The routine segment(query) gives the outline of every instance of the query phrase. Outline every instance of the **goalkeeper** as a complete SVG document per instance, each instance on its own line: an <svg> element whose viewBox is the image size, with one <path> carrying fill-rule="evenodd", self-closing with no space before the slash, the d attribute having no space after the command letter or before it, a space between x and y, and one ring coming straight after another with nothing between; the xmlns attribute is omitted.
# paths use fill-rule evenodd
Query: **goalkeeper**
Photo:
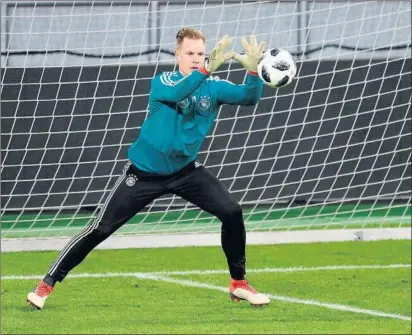
<svg viewBox="0 0 412 335"><path fill-rule="evenodd" d="M241 206L235 200L221 182L196 160L197 155L203 142L214 122L218 108L223 104L240 105L256 105L262 96L263 83L257 74L257 66L266 42L258 43L253 35L249 42L242 38L242 44L245 50L245 54L239 54L233 51L225 51L231 43L231 38L225 36L217 43L208 60L205 61L205 39L202 33L196 29L182 28L176 36L177 44L175 55L180 70L172 72L163 72L152 79L148 115L142 126L139 136L129 149L128 154L129 161L107 198L96 219L81 232L72 238L64 248L34 291L29 293L27 297L28 302L38 308L43 308L45 301L57 282L63 281L67 274L85 258L96 246L107 238L153 200L167 193L176 194L215 216L222 222L221 231L222 248L226 257L231 277L229 291L232 299L249 301L252 305L262 305L270 303L268 297L259 293L251 287L245 277L245 253L246 235ZM241 63L248 72L245 85L237 85L210 75L232 57Z"/></svg>

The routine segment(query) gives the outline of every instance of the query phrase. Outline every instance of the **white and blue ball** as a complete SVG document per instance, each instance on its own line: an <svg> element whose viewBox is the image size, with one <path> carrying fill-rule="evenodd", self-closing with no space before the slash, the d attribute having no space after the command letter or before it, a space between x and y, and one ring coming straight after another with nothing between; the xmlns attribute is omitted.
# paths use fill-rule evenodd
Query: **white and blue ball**
<svg viewBox="0 0 412 335"><path fill-rule="evenodd" d="M267 85L271 87L276 88L283 87L291 83L296 74L297 70L296 64L294 60L292 55L287 51L283 49L275 48L267 51L262 55L259 61L258 66L258 72L259 76L263 81Z"/></svg>

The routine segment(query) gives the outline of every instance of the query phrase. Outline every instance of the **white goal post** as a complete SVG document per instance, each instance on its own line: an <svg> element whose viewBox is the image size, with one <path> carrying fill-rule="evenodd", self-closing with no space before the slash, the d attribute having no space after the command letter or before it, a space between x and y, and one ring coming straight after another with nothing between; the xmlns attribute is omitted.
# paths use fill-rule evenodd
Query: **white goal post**
<svg viewBox="0 0 412 335"><path fill-rule="evenodd" d="M183 25L198 28L207 36L207 53L225 33L233 37L235 51L241 51L240 38L253 34L267 42L266 48L284 48L296 58L298 70L296 78L289 86L279 89L265 87L263 99L253 107L222 106L215 125L202 148L198 159L223 182L243 207L246 226L251 240L264 235L267 243L308 240L335 240L337 228L346 239L359 239L373 232L373 238L410 237L411 207L411 3L407 1L320 2L312 1L245 1L241 2L195 1L49 1L4 1L1 6L1 233L3 244L23 245L35 238L35 248L50 248L41 243L52 237L56 242L74 235L95 218L127 160L127 149L135 139L146 116L151 78L160 72L176 69L173 55L176 33ZM166 195L156 200L117 232L115 238L159 239L163 241L167 233L171 245L181 245L176 239L188 240L187 233L193 234L191 244L205 245L201 234L212 234L210 245L219 244L220 221L176 196ZM245 71L233 60L215 74L221 78L242 84L245 79Z"/></svg>

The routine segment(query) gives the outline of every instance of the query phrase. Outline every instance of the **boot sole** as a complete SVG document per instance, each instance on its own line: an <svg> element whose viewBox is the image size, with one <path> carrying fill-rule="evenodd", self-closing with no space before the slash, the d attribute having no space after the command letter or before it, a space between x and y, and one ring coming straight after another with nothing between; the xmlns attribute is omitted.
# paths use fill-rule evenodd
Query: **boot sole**
<svg viewBox="0 0 412 335"><path fill-rule="evenodd" d="M236 301L238 304L241 300L248 301L245 299L241 298L237 296L232 293L231 292L229 296L232 301ZM255 307L259 307L269 305L269 303L255 304L250 303L251 306Z"/></svg>
<svg viewBox="0 0 412 335"><path fill-rule="evenodd" d="M33 292L30 292L27 297L26 300L30 305L38 309L42 309L44 306L44 301L41 301L41 299L36 296ZM39 301L37 301L38 299Z"/></svg>
<svg viewBox="0 0 412 335"><path fill-rule="evenodd" d="M42 308L36 305L32 302L30 300L26 299L26 300L30 306L31 306L39 310L42 309Z"/></svg>

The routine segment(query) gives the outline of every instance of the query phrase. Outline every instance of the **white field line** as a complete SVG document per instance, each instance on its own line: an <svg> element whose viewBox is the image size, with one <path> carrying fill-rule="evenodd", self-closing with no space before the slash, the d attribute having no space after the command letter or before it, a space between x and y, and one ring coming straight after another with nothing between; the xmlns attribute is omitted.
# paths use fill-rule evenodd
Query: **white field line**
<svg viewBox="0 0 412 335"><path fill-rule="evenodd" d="M398 314L386 313L381 311L365 309L343 305L330 303L327 303L314 300L309 300L282 296L270 294L267 294L268 297L274 300L293 303L316 306L336 310L355 313L360 314L365 314L373 316L397 319L408 321L412 321L412 317ZM149 275L145 275L138 278L151 279L166 282L173 283L185 286L210 289L228 293L228 288L214 285L197 282L189 280L184 280L172 278L164 276Z"/></svg>
<svg viewBox="0 0 412 335"><path fill-rule="evenodd" d="M147 272L115 273L97 273L91 274L87 273L73 274L69 275L68 278L96 278L119 277L134 277L144 279L148 279L173 283L186 286L210 289L228 293L228 288L214 285L197 282L189 280L184 280L167 277L166 275L184 275L193 274L197 275L208 274L223 274L229 272L226 270L198 270L196 271L175 271ZM331 309L361 314L365 314L374 316L411 321L411 317L398 314L394 314L373 310L363 309L344 305L328 303L318 301L287 297L278 295L268 294L271 299L287 302L316 306ZM283 272L315 271L338 270L373 269L410 268L412 264L392 264L388 265L357 265L335 266L311 267L268 268L258 269L249 269L247 273ZM2 276L1 280L14 280L37 279L42 278L42 275L16 276Z"/></svg>
<svg viewBox="0 0 412 335"><path fill-rule="evenodd" d="M96 278L119 277L136 277L158 275L162 276L181 275L198 275L221 274L228 274L228 270L188 270L186 271L169 271L147 272L129 272L89 273L69 274L67 278ZM412 264L390 264L388 265L345 265L331 266L309 267L288 267L253 269L248 269L247 273L253 273L288 272L313 271L344 270L380 269L411 268ZM43 275L12 275L2 276L0 280L23 280L40 279L44 277L44 273Z"/></svg>

